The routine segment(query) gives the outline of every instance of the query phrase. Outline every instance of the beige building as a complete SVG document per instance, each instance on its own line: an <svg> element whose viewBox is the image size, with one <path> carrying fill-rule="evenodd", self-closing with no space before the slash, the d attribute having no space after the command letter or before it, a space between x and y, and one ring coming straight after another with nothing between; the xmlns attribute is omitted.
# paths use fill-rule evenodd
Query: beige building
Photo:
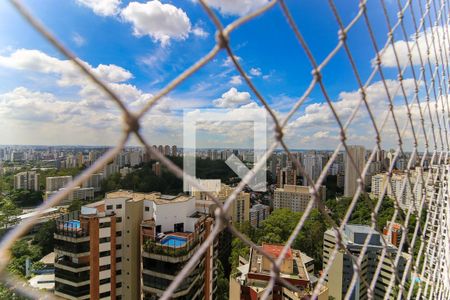
<svg viewBox="0 0 450 300"><path fill-rule="evenodd" d="M264 293L267 286L271 278L271 263L268 258L251 248L250 252L249 261L242 264L237 268L237 272L233 272L230 277L229 294L229 299L236 299L247 300L260 299ZM287 280L302 292L297 292L276 283L268 299L298 300L309 299L314 286L307 268L304 263L302 254L299 250L289 249L280 268L280 276ZM275 259L278 258L283 248L282 245L263 244L261 248ZM324 285L321 289L317 299L322 300L328 300L328 288Z"/></svg>
<svg viewBox="0 0 450 300"><path fill-rule="evenodd" d="M387 253L383 260L381 261L381 253L384 248L380 233L365 225L346 225L344 228L344 235L342 239L346 247L354 256L358 257L361 249L369 233L372 233L367 250L363 258L361 266L361 277L358 277L354 288L349 299L355 300L359 299L363 300L368 298L367 289L363 282L371 282L377 266L381 262L381 269L380 273L377 277L374 290L374 299L396 299L394 288L386 297L386 291L392 276L399 276L396 278L402 278L406 262L411 257L407 254L402 252L397 268L394 268L393 261L390 256L397 253L398 249L391 244L386 245ZM347 292L354 273L353 269L352 258L347 252L340 250L337 254L329 270L326 280L330 296L337 300L343 299ZM328 263L337 241L334 230L329 228L324 235L323 258L323 268L325 269Z"/></svg>
<svg viewBox="0 0 450 300"><path fill-rule="evenodd" d="M407 174L403 171L394 170L390 179L390 183L388 183L388 178L387 173L382 173L374 175L372 178L371 192L374 197L379 198L382 194L385 187L386 191L385 195L393 199L397 199L402 209L407 210L411 207L413 211L418 210L422 199L423 186L423 182L425 182L425 178L421 179L420 176L420 169L410 171L409 180L407 178Z"/></svg>
<svg viewBox="0 0 450 300"><path fill-rule="evenodd" d="M196 211L194 198L186 196L171 196L158 193L135 193L128 191L118 191L107 194L104 200L81 207L81 211L66 215L57 221L57 227L55 235L55 295L67 299L158 299L176 275L189 260L212 229L212 219ZM172 299L212 299L215 291L215 279L213 258L215 243L213 243L190 273L187 278L177 289Z"/></svg>
<svg viewBox="0 0 450 300"><path fill-rule="evenodd" d="M345 179L344 192L344 196L349 197L353 197L356 192L358 186L358 182L359 174L361 174L364 168L365 162L365 148L362 146L348 146L348 152L345 156ZM349 158L349 154L351 156L355 165L354 166Z"/></svg>
<svg viewBox="0 0 450 300"><path fill-rule="evenodd" d="M55 177L46 177L46 192L58 191L59 189L64 188L71 180L72 182L72 176L57 176Z"/></svg>
<svg viewBox="0 0 450 300"><path fill-rule="evenodd" d="M241 191L236 197L228 212L230 217L233 222L237 223L241 223L249 220L250 208L250 194L245 192ZM221 203L225 203L226 200L231 194L234 190L234 188L224 184L222 184L220 180L200 180L199 182L209 190L210 190L212 194L216 196ZM191 191L191 195L195 197L197 201L197 206L202 209L206 212L213 212L216 206L206 193L198 190L192 186Z"/></svg>
<svg viewBox="0 0 450 300"><path fill-rule="evenodd" d="M289 185L285 185L284 188L279 188L275 189L274 194L274 201L273 203L274 209L285 208L289 209L294 212L303 212L312 198L308 186ZM326 196L326 187L322 185L319 191L321 200L324 201ZM313 208L317 208L317 204L315 202Z"/></svg>
<svg viewBox="0 0 450 300"><path fill-rule="evenodd" d="M80 187L76 187L71 190L71 192L58 204L61 206L66 205L70 205L71 202L77 200L91 201L94 200L94 188L92 187L86 188ZM45 200L47 200L53 195L57 193L62 190L65 190L65 188L61 188L61 189L54 191L46 191L44 197Z"/></svg>
<svg viewBox="0 0 450 300"><path fill-rule="evenodd" d="M39 175L37 172L33 171L28 171L24 172L21 172L15 175L14 176L14 189L18 190L19 189L34 191L39 191Z"/></svg>

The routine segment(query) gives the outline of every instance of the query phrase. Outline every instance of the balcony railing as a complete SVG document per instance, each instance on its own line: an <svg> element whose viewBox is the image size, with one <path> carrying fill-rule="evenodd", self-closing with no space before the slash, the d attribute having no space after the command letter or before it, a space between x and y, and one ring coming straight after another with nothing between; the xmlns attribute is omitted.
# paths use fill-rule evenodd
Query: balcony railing
<svg viewBox="0 0 450 300"><path fill-rule="evenodd" d="M87 281L91 278L90 277L89 271L78 272L78 273L65 270L57 268L55 268L55 278L60 278L71 282L78 283L82 282Z"/></svg>
<svg viewBox="0 0 450 300"><path fill-rule="evenodd" d="M159 242L149 239L144 242L143 249L145 252L162 255L176 257L187 255L199 242L199 238L195 236L195 238L187 240L185 244L181 246L177 246L165 245Z"/></svg>
<svg viewBox="0 0 450 300"><path fill-rule="evenodd" d="M77 268L81 268L89 266L89 263L75 263L70 260L65 259L61 259L57 261L56 260L56 265L57 264L69 267L76 269Z"/></svg>
<svg viewBox="0 0 450 300"><path fill-rule="evenodd" d="M81 216L80 212L76 211L75 212L71 212L60 217L56 221L56 229L55 234L60 235L76 238L80 237L84 237L89 235L89 224L87 221L81 220L80 216Z"/></svg>

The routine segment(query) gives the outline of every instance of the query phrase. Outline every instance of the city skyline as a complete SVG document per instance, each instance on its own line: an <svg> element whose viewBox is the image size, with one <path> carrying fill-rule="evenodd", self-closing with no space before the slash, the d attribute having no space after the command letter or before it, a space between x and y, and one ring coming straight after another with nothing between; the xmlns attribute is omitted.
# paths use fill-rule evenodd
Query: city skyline
<svg viewBox="0 0 450 300"><path fill-rule="evenodd" d="M48 0L37 5L31 1L24 2L45 23L53 26L56 35L79 55L81 60L119 95L129 109L136 111L174 77L198 58L198 53L206 53L214 43L214 27L209 22L197 1L175 1L171 3L120 1L105 1L97 5L93 1L79 0L60 2ZM113 145L120 135L120 114L117 108L65 59L36 34L20 17L6 1L0 4L0 74L3 84L0 88L0 140L9 144L68 144ZM284 117L300 96L305 84L311 80L309 61L300 49L278 9L273 9L251 24L235 32L236 56L278 117ZM230 58L221 53L207 65L204 72L199 72L158 103L141 121L142 132L151 142L182 145L181 113L183 109L216 108L227 108L238 114L240 109L262 107L261 103L232 66ZM327 149L337 146L339 133L336 123L320 91L315 89L294 116L285 133L288 146L295 148ZM332 11L317 3L293 3L289 4L302 20L307 41L317 53L317 59L323 59L338 41L338 26L333 20ZM321 71L329 94L341 119L346 120L359 101L358 85L353 80L351 65L332 63ZM401 128L406 122L404 101L398 91L399 83L395 72L392 49L388 48L382 58L385 69L386 87L392 95ZM348 142L371 148L376 140L367 112L361 111L348 129ZM232 5L216 1L210 3L225 25L244 13L253 11L268 1L261 0L256 2L234 1ZM369 44L360 44L358 38L347 40L363 78L371 72L376 54ZM382 124L384 107L388 102L381 81L375 77L365 91L378 125ZM220 141L226 147L234 147L246 142L237 132L236 127L230 126L225 132L218 127L213 136L202 141L206 147ZM373 25L385 23L379 18L379 4L367 3ZM358 5L342 5L338 3L343 19L350 19L358 9ZM409 98L414 92L413 79L407 74L403 80L404 93ZM381 142L385 148L394 147L397 143L395 135L386 134ZM284 50L280 55L272 56L269 47L259 47L262 42ZM145 21L153 18L162 20L172 12L173 20L154 25ZM384 40L386 32L383 27L375 27L374 34L377 39ZM414 125L419 126L418 108L413 104L412 111ZM317 23L313 12L318 12L328 21ZM357 37L365 35L358 26L352 36ZM417 53L413 52L413 64L419 69ZM392 121L389 117L386 126L389 134ZM100 34L113 29L117 34ZM272 138L272 124L269 124L269 138ZM134 145L138 142L132 137L128 143ZM426 97L421 87L418 97ZM101 53L104 48L108 49L108 56ZM403 66L408 63L403 58L399 63ZM400 55L407 49L399 46ZM387 5L395 11L394 2ZM424 47L423 35L419 44ZM398 46L406 41L398 39ZM435 109L431 98L431 111ZM277 27L287 29L273 31ZM431 61L437 60L431 53ZM265 34L258 32L262 27Z"/></svg>

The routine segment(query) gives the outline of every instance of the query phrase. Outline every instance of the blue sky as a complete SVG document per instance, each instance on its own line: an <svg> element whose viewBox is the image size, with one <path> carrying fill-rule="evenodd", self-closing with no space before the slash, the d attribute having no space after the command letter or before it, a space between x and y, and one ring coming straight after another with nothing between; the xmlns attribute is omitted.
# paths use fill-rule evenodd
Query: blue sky
<svg viewBox="0 0 450 300"><path fill-rule="evenodd" d="M28 0L23 2L63 43L111 84L131 109L137 109L154 94L209 51L215 44L215 28L199 4L194 0L175 1L65 0ZM120 115L115 107L68 64L62 56L23 20L6 0L0 3L0 111L0 138L4 144L113 144L120 129ZM311 65L287 23L280 7L277 5L263 15L247 23L231 34L231 45L240 62L254 83L281 118L304 92L311 80ZM182 124L179 117L182 109L223 107L234 108L244 105L260 105L255 96L239 76L224 52L220 52L213 60L174 90L143 119L143 131L153 143L182 144ZM321 91L317 86L292 120L293 124L287 135L288 143L295 148L333 148L337 143L337 130ZM317 61L321 62L338 43L338 26L327 1L288 1L287 4ZM345 120L358 99L357 83L345 52L341 49L322 72L327 91ZM376 56L362 17L349 32L348 43L362 80L366 81L373 69L371 60ZM208 0L214 11L225 25L268 1ZM387 34L386 22L379 1L369 1L367 10L379 47L385 44ZM374 135L365 112L361 112L349 132L351 142L373 145ZM377 74L368 89L371 103L380 123L387 104L387 98ZM397 70L393 61L392 48L387 50L383 69L391 89L398 89ZM358 2L339 0L336 4L344 24L348 24L358 13ZM202 146L220 146L216 142L226 141L226 146L240 145L243 139L235 139L236 134L218 133L217 141L204 140ZM405 65L406 56L402 32L398 29L394 35ZM397 1L385 1L393 24L397 19ZM408 98L413 96L411 72L408 68L405 73ZM396 144L391 126L387 126L386 148ZM405 23L409 37L414 31L410 15L406 14ZM399 112L404 110L403 97L395 97ZM417 4L413 4L416 16L420 16ZM399 123L407 122L403 116ZM416 59L415 66L417 72L419 67ZM427 22L424 28L431 28Z"/></svg>

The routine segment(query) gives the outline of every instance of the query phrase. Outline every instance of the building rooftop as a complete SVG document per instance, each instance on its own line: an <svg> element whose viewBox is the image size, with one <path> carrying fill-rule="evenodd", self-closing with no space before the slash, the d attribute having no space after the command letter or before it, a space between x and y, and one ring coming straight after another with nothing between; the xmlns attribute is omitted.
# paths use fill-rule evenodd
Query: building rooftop
<svg viewBox="0 0 450 300"><path fill-rule="evenodd" d="M157 204L167 204L177 202L183 202L187 201L192 197L181 194L176 196L170 195L166 195L159 193L161 192L142 193L125 190L120 190L112 192L106 194L105 199L118 198L122 198L127 199L130 201L136 201L149 200L153 201Z"/></svg>
<svg viewBox="0 0 450 300"><path fill-rule="evenodd" d="M263 250L268 253L272 255L273 257L278 258L280 255L282 251L284 246L280 245L264 244L263 243L262 248ZM286 258L292 258L292 251L293 250L289 249L286 254L285 257Z"/></svg>

